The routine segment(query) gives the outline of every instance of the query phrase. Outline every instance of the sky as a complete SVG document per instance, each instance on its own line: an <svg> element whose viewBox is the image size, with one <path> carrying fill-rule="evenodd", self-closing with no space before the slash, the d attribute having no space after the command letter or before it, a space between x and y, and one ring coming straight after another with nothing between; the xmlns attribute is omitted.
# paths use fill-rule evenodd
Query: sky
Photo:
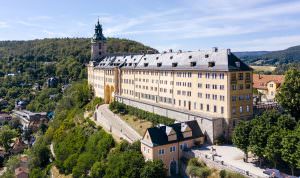
<svg viewBox="0 0 300 178"><path fill-rule="evenodd" d="M99 18L103 28L103 32L106 37L111 37L124 38L137 41L157 49L161 51L170 49L179 50L190 50L209 49L212 47L229 48L233 51L282 50L291 46L300 45L300 0L0 0L0 40L27 40L60 37L92 37L94 30L94 26Z"/></svg>

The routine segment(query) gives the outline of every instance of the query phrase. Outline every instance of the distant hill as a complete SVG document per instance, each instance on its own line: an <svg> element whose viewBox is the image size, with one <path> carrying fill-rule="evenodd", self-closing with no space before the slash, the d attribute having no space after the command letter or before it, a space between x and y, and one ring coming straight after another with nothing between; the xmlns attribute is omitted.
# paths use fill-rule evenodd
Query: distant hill
<svg viewBox="0 0 300 178"><path fill-rule="evenodd" d="M249 57L256 57L266 54L273 52L271 51L246 51L244 52L234 52L235 55L240 58Z"/></svg>
<svg viewBox="0 0 300 178"><path fill-rule="evenodd" d="M251 65L274 65L278 66L278 65L294 63L299 63L300 61L300 45L288 48L284 50L274 51L267 51L239 52L234 53L240 58L247 63Z"/></svg>
<svg viewBox="0 0 300 178"><path fill-rule="evenodd" d="M31 40L27 41L0 41L0 61L4 58L19 59L23 59L27 61L38 61L51 62L59 60L63 58L70 57L76 58L79 62L86 63L90 58L90 38L54 38L52 39ZM146 46L141 43L134 41L125 39L111 38L107 38L108 53L138 53L142 51L153 50L154 52L158 52L157 50L150 47Z"/></svg>

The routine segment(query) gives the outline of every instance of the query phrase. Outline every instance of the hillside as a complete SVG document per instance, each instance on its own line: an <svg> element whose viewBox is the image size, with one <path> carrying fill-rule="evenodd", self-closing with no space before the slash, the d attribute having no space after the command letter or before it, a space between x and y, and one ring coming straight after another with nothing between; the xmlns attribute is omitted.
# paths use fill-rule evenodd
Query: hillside
<svg viewBox="0 0 300 178"><path fill-rule="evenodd" d="M274 65L279 66L285 64L293 63L297 63L300 62L300 45L288 48L284 50L274 51L269 52L267 51L263 51L243 52L236 52L235 54L242 59L242 60L251 65Z"/></svg>
<svg viewBox="0 0 300 178"><path fill-rule="evenodd" d="M61 86L77 80L86 79L87 77L85 65L90 60L90 39L86 38L65 38L61 39L48 39L24 41L0 41L0 112L2 110L9 111L14 108L15 102L22 100L29 104L27 108L34 111L50 111L54 109L55 103L60 96L60 92ZM151 50L158 52L154 49L137 42L125 39L108 38L107 43L109 53L138 53L142 51ZM58 80L58 85L53 88L47 88L46 82L49 77L56 77ZM52 100L48 99L50 95L57 96L57 99ZM39 86L40 90L33 89L33 86Z"/></svg>
<svg viewBox="0 0 300 178"><path fill-rule="evenodd" d="M30 40L28 41L0 41L0 59L2 60L6 58L15 59L15 58L24 59L28 61L34 61L32 60L43 61L56 61L66 57L75 57L78 61L83 62L87 62L90 57L90 38L55 38L53 39ZM135 41L125 39L111 38L107 38L108 53L138 53L144 50L152 50L156 52L158 51L154 49Z"/></svg>

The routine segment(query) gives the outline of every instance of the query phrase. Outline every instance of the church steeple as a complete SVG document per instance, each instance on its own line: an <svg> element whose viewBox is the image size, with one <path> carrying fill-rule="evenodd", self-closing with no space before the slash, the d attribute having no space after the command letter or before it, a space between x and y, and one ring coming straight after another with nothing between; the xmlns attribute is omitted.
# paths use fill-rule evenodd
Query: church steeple
<svg viewBox="0 0 300 178"><path fill-rule="evenodd" d="M96 61L100 60L100 59L106 55L106 50L107 48L106 43L106 39L103 34L102 29L102 27L98 18L98 20L95 26L95 33L92 38L91 41L91 60Z"/></svg>
<svg viewBox="0 0 300 178"><path fill-rule="evenodd" d="M99 20L98 18L97 24L95 26L95 33L92 39L92 40L97 41L101 40L99 41L105 41L106 39L103 34L102 29L102 27L99 21Z"/></svg>

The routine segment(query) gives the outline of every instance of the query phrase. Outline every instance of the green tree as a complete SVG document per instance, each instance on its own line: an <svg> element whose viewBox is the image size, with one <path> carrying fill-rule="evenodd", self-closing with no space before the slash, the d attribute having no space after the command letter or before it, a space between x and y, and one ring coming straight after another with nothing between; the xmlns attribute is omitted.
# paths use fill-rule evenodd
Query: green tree
<svg viewBox="0 0 300 178"><path fill-rule="evenodd" d="M140 172L144 165L145 164L143 156L138 152L132 151L126 151L124 152L111 154L108 158L106 173L104 177L107 178L115 177L130 178L139 178L140 176Z"/></svg>
<svg viewBox="0 0 300 178"><path fill-rule="evenodd" d="M140 178L165 178L166 176L166 171L164 167L164 163L160 160L156 160L152 161L148 161L146 162L144 167L142 168Z"/></svg>
<svg viewBox="0 0 300 178"><path fill-rule="evenodd" d="M299 148L300 138L299 132L295 131L288 131L283 137L281 142L282 148L281 150L282 158L289 166L291 169L292 175L294 175L294 170L297 166L299 159L300 161L300 156L298 148Z"/></svg>
<svg viewBox="0 0 300 178"><path fill-rule="evenodd" d="M283 132L275 132L269 136L267 142L266 147L264 153L267 159L272 161L275 168L277 167L277 164L278 162L281 158L281 151L282 145L281 147L282 136L284 135Z"/></svg>
<svg viewBox="0 0 300 178"><path fill-rule="evenodd" d="M10 146L13 141L12 139L16 137L18 134L16 130L9 128L9 126L4 126L0 128L0 145L4 148L6 152L12 147Z"/></svg>
<svg viewBox="0 0 300 178"><path fill-rule="evenodd" d="M50 150L47 144L43 139L44 138L39 138L30 150L29 155L30 153L30 167L34 168L37 167L43 168L47 166L49 164L50 158Z"/></svg>
<svg viewBox="0 0 300 178"><path fill-rule="evenodd" d="M288 111L298 120L300 119L300 71L295 69L291 69L287 71L285 75L284 83L281 85L280 90L276 96L276 100Z"/></svg>
<svg viewBox="0 0 300 178"><path fill-rule="evenodd" d="M235 128L233 134L232 140L234 144L235 145L243 151L245 155L245 159L247 163L248 157L248 149L250 145L249 136L251 130L251 126L250 122L241 121Z"/></svg>
<svg viewBox="0 0 300 178"><path fill-rule="evenodd" d="M106 165L102 162L95 162L92 167L91 170L91 177L94 178L103 178L105 174Z"/></svg>

